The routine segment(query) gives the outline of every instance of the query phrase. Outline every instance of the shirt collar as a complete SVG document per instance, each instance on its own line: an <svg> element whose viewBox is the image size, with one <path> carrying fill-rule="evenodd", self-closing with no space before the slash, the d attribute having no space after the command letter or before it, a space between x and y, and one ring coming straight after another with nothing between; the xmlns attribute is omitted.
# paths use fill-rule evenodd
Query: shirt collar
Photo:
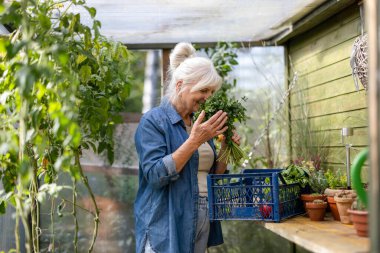
<svg viewBox="0 0 380 253"><path fill-rule="evenodd" d="M169 118L171 122L173 125L178 123L179 121L184 127L184 123L182 119L182 118L173 106L171 102L166 98L165 97L162 101L160 106L162 107Z"/></svg>

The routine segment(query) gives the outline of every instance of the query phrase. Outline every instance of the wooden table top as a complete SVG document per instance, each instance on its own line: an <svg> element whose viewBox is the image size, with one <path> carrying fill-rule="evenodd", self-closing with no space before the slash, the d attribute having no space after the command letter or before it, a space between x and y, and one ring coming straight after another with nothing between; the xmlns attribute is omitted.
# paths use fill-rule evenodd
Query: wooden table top
<svg viewBox="0 0 380 253"><path fill-rule="evenodd" d="M278 223L266 222L268 223L260 223L267 229L301 246L310 251L318 253L360 253L369 252L370 245L369 238L361 237L357 236L353 225L346 225L338 221L334 221L331 216L325 217L325 221L318 222L312 221L307 217L301 215L297 217L291 218Z"/></svg>

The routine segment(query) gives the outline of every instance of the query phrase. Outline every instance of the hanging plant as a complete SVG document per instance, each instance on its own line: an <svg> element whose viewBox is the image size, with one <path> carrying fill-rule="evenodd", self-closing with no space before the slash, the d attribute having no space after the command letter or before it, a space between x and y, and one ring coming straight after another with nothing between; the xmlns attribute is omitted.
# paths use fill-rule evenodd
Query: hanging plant
<svg viewBox="0 0 380 253"><path fill-rule="evenodd" d="M21 220L24 228L26 241L25 247L27 252L39 252L39 237L41 232L39 222L39 205L46 200L45 196L49 194L53 198L52 209L57 193L65 186L59 186L59 177L66 172L72 177L73 204L73 216L75 227L73 242L74 251L77 252L78 232L78 222L76 218L76 183L82 181L91 196L95 211L91 212L94 220L94 232L87 251L92 252L97 235L99 220L99 210L87 178L84 174L79 159L83 148L92 150L97 153L106 152L111 164L114 158L113 147L113 132L115 124L122 121L118 113L123 109L125 99L129 96L130 86L128 72L130 54L124 46L119 43L111 42L99 34L101 23L95 19L96 10L85 5L83 1L13 1L5 4L0 0L0 24L6 24L14 29L8 38L0 38L0 115L1 119L0 152L0 176L5 190L0 196L0 213L4 213L7 205L13 205L16 210L16 226L15 231L16 251L20 253L19 220ZM81 24L81 14L69 11L72 7L86 9L92 19L92 27ZM49 247L54 250L54 225L52 228L53 239ZM31 229L29 229L28 217L31 217Z"/></svg>

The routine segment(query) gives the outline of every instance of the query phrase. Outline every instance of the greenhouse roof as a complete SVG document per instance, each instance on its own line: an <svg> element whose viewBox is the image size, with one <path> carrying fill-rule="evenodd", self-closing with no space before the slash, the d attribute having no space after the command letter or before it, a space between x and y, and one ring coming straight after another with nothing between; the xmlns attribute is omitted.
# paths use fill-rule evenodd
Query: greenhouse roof
<svg viewBox="0 0 380 253"><path fill-rule="evenodd" d="M97 11L96 19L100 20L102 24L101 31L105 36L121 42L132 48L143 48L147 49L160 48L170 48L175 44L182 41L186 41L203 45L219 41L242 42L249 43L253 46L262 45L274 45L282 42L310 27L314 26L343 8L356 2L353 0L237 0L233 1L211 0L194 0L190 1L170 0L86 0L88 7L95 7ZM90 14L83 8L70 5L71 11L81 13L81 20L91 26ZM6 30L2 29L0 34L7 34Z"/></svg>
<svg viewBox="0 0 380 253"><path fill-rule="evenodd" d="M174 0L142 0L138 1L132 0L87 0L88 5L97 9L97 19L101 21L103 34L114 39L135 47L161 48L170 47L175 43L182 41L189 41L195 43L207 43L219 41L228 41L251 42L259 44L290 32L294 29L294 24L321 7L328 5L328 8L354 1L346 0L294 0L290 1L280 0L241 0L237 1L203 0L182 1Z"/></svg>

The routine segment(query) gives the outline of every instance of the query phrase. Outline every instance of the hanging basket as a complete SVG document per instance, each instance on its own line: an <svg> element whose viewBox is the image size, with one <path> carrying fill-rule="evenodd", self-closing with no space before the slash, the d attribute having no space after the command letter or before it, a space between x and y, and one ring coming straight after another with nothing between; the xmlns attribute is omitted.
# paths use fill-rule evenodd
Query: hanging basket
<svg viewBox="0 0 380 253"><path fill-rule="evenodd" d="M352 73L357 92L359 89L358 78L366 91L367 91L368 87L368 34L366 34L358 37L354 42L351 56L350 63L352 69Z"/></svg>

